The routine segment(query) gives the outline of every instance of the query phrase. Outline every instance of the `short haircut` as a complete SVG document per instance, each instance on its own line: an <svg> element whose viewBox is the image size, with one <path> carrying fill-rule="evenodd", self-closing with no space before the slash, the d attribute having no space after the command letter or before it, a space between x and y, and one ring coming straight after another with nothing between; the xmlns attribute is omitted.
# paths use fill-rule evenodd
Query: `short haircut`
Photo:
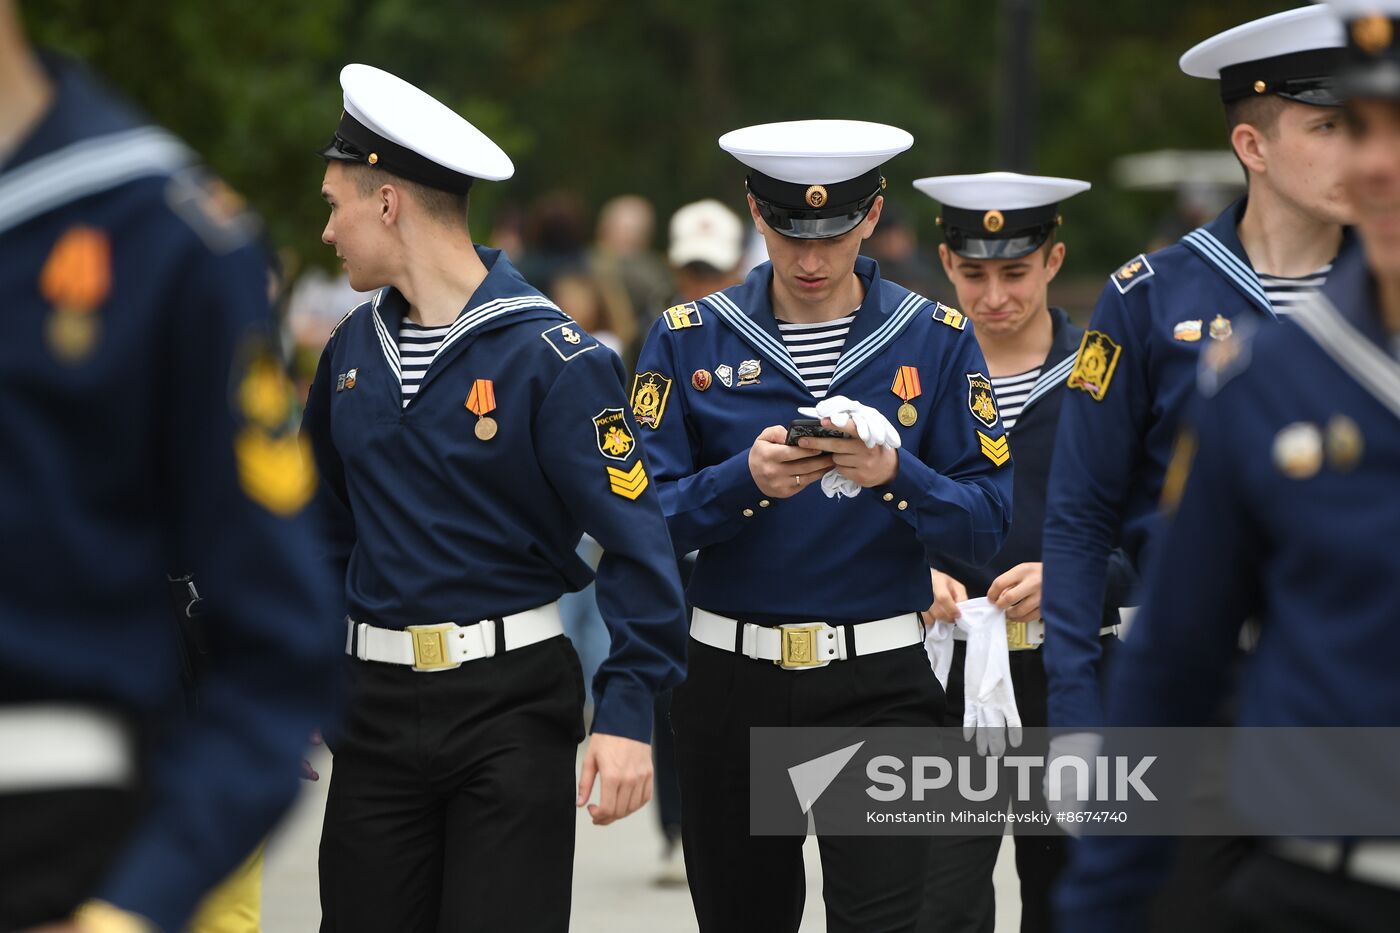
<svg viewBox="0 0 1400 933"><path fill-rule="evenodd" d="M1288 102L1273 94L1242 98L1225 104L1225 112L1228 129L1231 133L1240 124L1248 124L1271 138L1277 136L1279 119Z"/></svg>
<svg viewBox="0 0 1400 933"><path fill-rule="evenodd" d="M345 163L353 178L358 192L363 196L372 195L382 185L391 184L401 189L421 206L429 216L445 225L462 228L466 226L469 197L466 193L458 194L437 189L406 179L385 170L358 163Z"/></svg>

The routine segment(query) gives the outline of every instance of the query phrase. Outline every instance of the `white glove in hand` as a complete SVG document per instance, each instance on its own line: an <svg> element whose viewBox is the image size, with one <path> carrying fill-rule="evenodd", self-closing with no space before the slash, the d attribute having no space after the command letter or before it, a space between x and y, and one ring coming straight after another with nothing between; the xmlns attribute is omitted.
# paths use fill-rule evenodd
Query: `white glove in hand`
<svg viewBox="0 0 1400 933"><path fill-rule="evenodd" d="M901 442L898 432L885 416L878 410L840 395L821 400L815 407L800 408L798 413L806 417L831 420L832 424L841 429L851 428L869 449L878 445L893 449L899 449ZM830 499L839 496L854 497L861 491L860 485L833 469L823 476L821 487L824 494Z"/></svg>
<svg viewBox="0 0 1400 933"><path fill-rule="evenodd" d="M936 620L928 630L924 642L924 647L934 673L943 689L946 690L954 652L954 623Z"/></svg>
<svg viewBox="0 0 1400 933"><path fill-rule="evenodd" d="M966 634L964 739L971 739L975 733L979 754L1001 757L1008 741L1012 747L1018 747L1022 741L1021 722L1015 701L1010 675L1005 613L984 597L957 603L962 615L955 622Z"/></svg>
<svg viewBox="0 0 1400 933"><path fill-rule="evenodd" d="M1066 815L1078 812L1088 807L1094 796L1095 759L1102 747L1103 735L1092 732L1059 734L1051 739L1046 757L1047 764L1042 790L1051 813ZM1065 765L1062 770L1055 765L1056 759L1078 759L1086 763L1088 776L1087 795L1080 799L1075 766ZM1058 826L1071 836L1077 837L1081 834L1084 824L1068 819L1060 819ZM1053 771L1060 771L1059 800L1051 798L1050 776Z"/></svg>

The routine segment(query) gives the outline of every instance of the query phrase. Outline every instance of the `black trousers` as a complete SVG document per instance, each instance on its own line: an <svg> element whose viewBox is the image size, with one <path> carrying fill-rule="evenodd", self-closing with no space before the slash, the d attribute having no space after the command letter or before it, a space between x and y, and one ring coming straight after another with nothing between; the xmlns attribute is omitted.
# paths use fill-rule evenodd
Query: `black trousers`
<svg viewBox="0 0 1400 933"><path fill-rule="evenodd" d="M1002 842L1002 835L938 836L931 840L931 854L918 933L994 933L996 900L992 876ZM1050 836L1016 832L1014 850L1022 904L1021 933L1047 933L1052 929L1051 888L1068 859L1068 838L1062 834ZM1009 661L1017 707L1024 727L1044 727L1047 721L1047 679L1039 650L1012 651ZM963 668L966 644L957 641L948 683L948 710L944 725L961 727L964 702ZM1018 813L1046 809L1041 792L1041 769L1033 770L1030 783L1033 799L1027 804L1012 803L1009 782L1003 782L1002 792L986 804L990 809L1005 810L1009 803ZM1048 742L1033 743L1028 739L1016 754L1044 757L1048 751ZM969 743L961 753L976 758L975 743ZM1013 824L1013 831L1021 828L1021 824Z"/></svg>
<svg viewBox="0 0 1400 933"><path fill-rule="evenodd" d="M920 645L833 663L823 669L792 671L690 641L688 680L673 691L672 712L682 799L683 839L688 879L701 933L796 933L806 898L801 836L749 836L749 727L760 726L935 726L942 712L945 698ZM832 933L901 933L913 931L921 897L928 850L927 837L830 837L820 838L827 926Z"/></svg>
<svg viewBox="0 0 1400 933"><path fill-rule="evenodd" d="M0 933L10 933L64 918L93 894L131 831L142 806L139 793L129 790L84 788L0 795Z"/></svg>
<svg viewBox="0 0 1400 933"><path fill-rule="evenodd" d="M575 828L575 755L582 736L583 680L578 657L567 638L558 637L446 671L419 673L404 667L351 660L351 703L345 726L328 741L334 760L320 851L321 930L329 933L453 933L506 931L557 933L568 930Z"/></svg>

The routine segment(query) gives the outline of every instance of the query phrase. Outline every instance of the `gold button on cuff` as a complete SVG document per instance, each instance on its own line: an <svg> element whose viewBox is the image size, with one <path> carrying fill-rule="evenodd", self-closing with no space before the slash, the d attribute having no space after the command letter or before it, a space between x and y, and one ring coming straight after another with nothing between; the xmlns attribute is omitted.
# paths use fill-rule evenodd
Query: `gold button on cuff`
<svg viewBox="0 0 1400 933"><path fill-rule="evenodd" d="M888 492L883 495L883 501L888 502L893 501L894 497L892 493Z"/></svg>
<svg viewBox="0 0 1400 933"><path fill-rule="evenodd" d="M753 517L755 513L753 509L749 508L745 508L742 513L744 517Z"/></svg>
<svg viewBox="0 0 1400 933"><path fill-rule="evenodd" d="M762 499L764 500L760 500L759 505L762 508L768 508L771 504L770 500L766 499Z"/></svg>
<svg viewBox="0 0 1400 933"><path fill-rule="evenodd" d="M902 500L897 504L897 508L902 511L908 509L908 504L906 500Z"/></svg>

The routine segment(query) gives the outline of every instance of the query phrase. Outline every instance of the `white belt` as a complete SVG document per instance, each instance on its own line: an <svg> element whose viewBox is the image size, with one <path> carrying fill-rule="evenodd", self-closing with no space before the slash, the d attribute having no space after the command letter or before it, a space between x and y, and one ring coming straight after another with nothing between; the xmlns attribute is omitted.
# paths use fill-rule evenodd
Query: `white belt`
<svg viewBox="0 0 1400 933"><path fill-rule="evenodd" d="M1334 841L1281 838L1270 841L1269 849L1281 858L1326 873L1340 872L1351 879L1379 886L1400 890L1400 842L1389 840L1364 840L1356 843L1348 853L1339 842Z"/></svg>
<svg viewBox="0 0 1400 933"><path fill-rule="evenodd" d="M770 627L744 622L738 652L752 659L770 661L786 669L807 669L823 667L835 660L847 660L846 625L829 625L820 622L811 624L794 624ZM851 625L856 657L921 644L924 636L918 613L911 613L900 616ZM696 608L693 612L690 631L691 637L705 645L727 651L735 651L739 621Z"/></svg>
<svg viewBox="0 0 1400 933"><path fill-rule="evenodd" d="M136 772L132 739L126 727L118 717L87 707L60 705L27 705L0 708L0 794L61 788L126 785L132 781Z"/></svg>
<svg viewBox="0 0 1400 933"><path fill-rule="evenodd" d="M1045 642L1045 623L1039 619L1026 622L1006 622L1008 651L1019 651L1039 648ZM1116 634L1120 631L1118 625L1100 627L1099 636ZM955 628L953 636L955 640L967 641L967 634L960 628Z"/></svg>
<svg viewBox="0 0 1400 933"><path fill-rule="evenodd" d="M495 656L499 650L510 651L565 634L557 601L522 613L505 616L501 621L504 645L498 645L496 622L488 620L466 625L447 623L409 626L402 630L381 628L347 619L346 653L363 660L410 666L416 671L435 671L455 669L466 662Z"/></svg>

